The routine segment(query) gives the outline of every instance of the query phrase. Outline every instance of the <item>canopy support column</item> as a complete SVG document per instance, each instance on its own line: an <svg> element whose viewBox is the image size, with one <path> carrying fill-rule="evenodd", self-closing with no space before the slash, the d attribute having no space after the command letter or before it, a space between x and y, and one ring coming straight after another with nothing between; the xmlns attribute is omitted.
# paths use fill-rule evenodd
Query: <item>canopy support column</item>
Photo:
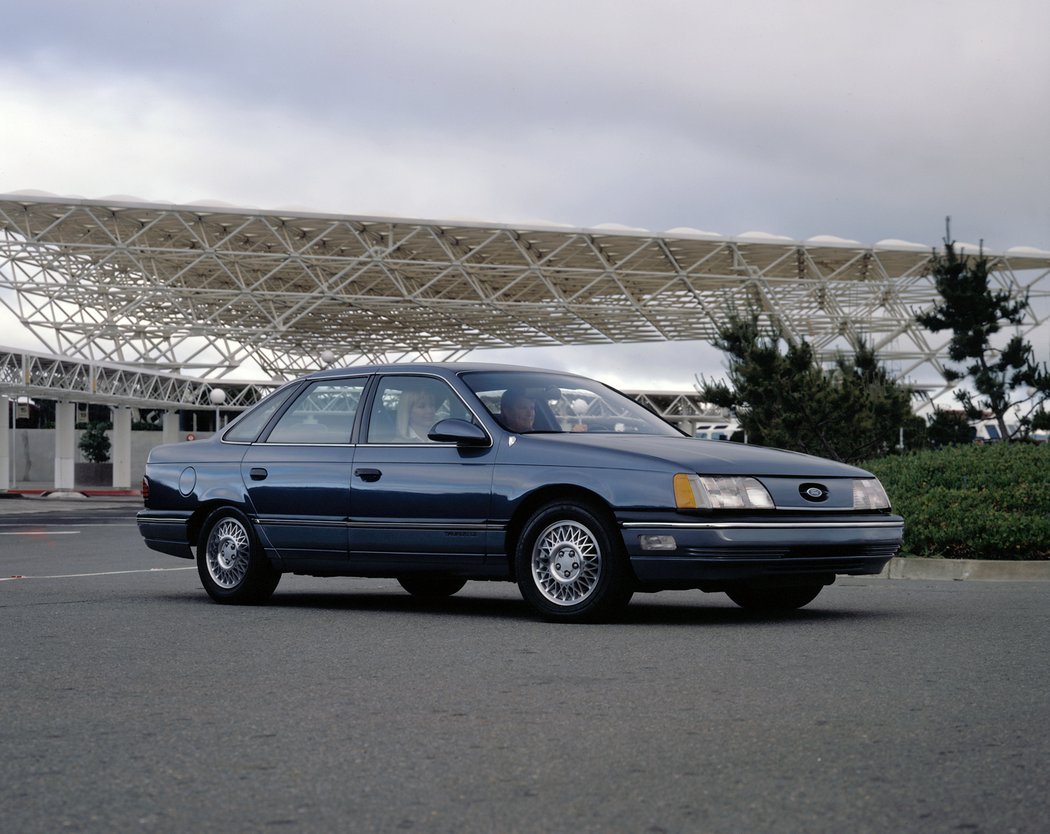
<svg viewBox="0 0 1050 834"><path fill-rule="evenodd" d="M179 438L179 428L180 424L179 420L180 414L176 411L169 410L164 412L162 416L162 442L166 444L178 442Z"/></svg>
<svg viewBox="0 0 1050 834"><path fill-rule="evenodd" d="M12 402L9 397L0 394L0 491L5 491L11 488L11 472L12 462L11 445L13 433L8 429L12 411Z"/></svg>
<svg viewBox="0 0 1050 834"><path fill-rule="evenodd" d="M131 483L131 409L127 407L117 407L112 409L113 425L112 486L116 489L130 489Z"/></svg>
<svg viewBox="0 0 1050 834"><path fill-rule="evenodd" d="M76 448L75 425L76 408L73 402L57 402L56 408L54 487L58 490L72 490L75 486L75 454Z"/></svg>

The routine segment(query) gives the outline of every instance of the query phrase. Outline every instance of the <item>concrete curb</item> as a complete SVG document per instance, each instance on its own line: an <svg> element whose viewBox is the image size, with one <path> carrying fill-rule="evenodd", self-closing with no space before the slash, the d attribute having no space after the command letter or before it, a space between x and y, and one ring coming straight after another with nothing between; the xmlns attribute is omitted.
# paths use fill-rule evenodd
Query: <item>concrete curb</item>
<svg viewBox="0 0 1050 834"><path fill-rule="evenodd" d="M887 579L936 580L1031 581L1050 581L1050 561L1017 561L934 559L914 557L893 557L879 576Z"/></svg>

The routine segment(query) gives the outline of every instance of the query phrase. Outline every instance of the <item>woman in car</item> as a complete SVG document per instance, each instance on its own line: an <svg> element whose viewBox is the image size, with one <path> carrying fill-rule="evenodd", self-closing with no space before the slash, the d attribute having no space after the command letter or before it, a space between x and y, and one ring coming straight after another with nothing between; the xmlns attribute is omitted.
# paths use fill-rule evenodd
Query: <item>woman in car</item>
<svg viewBox="0 0 1050 834"><path fill-rule="evenodd" d="M429 386L418 388L407 388L402 392L398 402L396 422L396 431L398 439L402 441L428 441L427 435L434 424L437 404L434 392Z"/></svg>

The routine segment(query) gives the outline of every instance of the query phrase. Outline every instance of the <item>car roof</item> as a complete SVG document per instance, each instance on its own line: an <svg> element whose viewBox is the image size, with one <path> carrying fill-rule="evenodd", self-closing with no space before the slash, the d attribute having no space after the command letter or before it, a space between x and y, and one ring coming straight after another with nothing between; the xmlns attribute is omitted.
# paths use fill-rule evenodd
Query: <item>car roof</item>
<svg viewBox="0 0 1050 834"><path fill-rule="evenodd" d="M414 363L399 363L353 366L327 369L310 374L303 378L314 379L323 379L358 374L387 373L436 373L443 376L450 376L465 372L520 372L543 373L574 377L581 377L571 372L517 365L473 362L436 362L426 363L416 362Z"/></svg>

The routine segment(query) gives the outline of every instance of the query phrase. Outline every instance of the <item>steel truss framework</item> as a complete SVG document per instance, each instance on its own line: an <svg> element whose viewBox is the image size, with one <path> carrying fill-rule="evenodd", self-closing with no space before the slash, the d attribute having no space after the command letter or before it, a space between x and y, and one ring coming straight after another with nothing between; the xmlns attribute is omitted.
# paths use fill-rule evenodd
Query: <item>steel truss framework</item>
<svg viewBox="0 0 1050 834"><path fill-rule="evenodd" d="M12 397L24 396L45 399L164 409L184 408L215 409L210 399L213 383L199 378L130 367L51 356L29 352L0 349L0 393ZM255 403L273 389L273 384L225 383L221 387L226 396L222 410L241 410Z"/></svg>
<svg viewBox="0 0 1050 834"><path fill-rule="evenodd" d="M479 348L712 339L731 310L757 309L789 340L807 339L826 357L863 339L903 378L927 364L939 371L947 336L937 344L914 323L914 313L930 308L936 296L927 272L931 251L924 246L887 241L872 247L835 239L792 240L746 235L733 239L700 233L506 226L226 208L0 195L0 302L54 354L84 360L190 372L214 379L226 377L251 360L272 378L286 378L317 368L328 351L338 364L417 359L449 360ZM1014 295L1050 296L1050 253L1024 248L990 254L996 282ZM1025 333L1045 321L1045 311L1024 324Z"/></svg>
<svg viewBox="0 0 1050 834"><path fill-rule="evenodd" d="M14 398L23 397L145 408L210 410L216 407L210 400L212 390L219 387L225 393L222 411L239 411L251 406L273 390L278 383L251 383L208 380L165 372L63 358L31 352L0 349L0 394ZM627 392L634 398L671 422L685 423L709 416L722 416L723 411L713 415L696 392Z"/></svg>

